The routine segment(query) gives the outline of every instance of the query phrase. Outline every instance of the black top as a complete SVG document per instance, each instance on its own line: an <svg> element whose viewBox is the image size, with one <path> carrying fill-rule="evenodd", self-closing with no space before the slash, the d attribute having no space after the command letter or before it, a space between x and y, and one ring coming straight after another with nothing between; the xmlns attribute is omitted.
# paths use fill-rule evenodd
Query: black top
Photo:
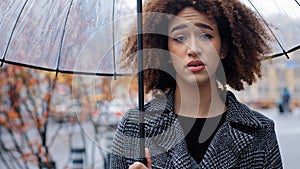
<svg viewBox="0 0 300 169"><path fill-rule="evenodd" d="M213 117L207 118L195 118L183 116L177 116L178 119L184 131L188 150L190 154L198 164L200 163L212 139L215 134L219 128L224 122L225 121L226 113Z"/></svg>

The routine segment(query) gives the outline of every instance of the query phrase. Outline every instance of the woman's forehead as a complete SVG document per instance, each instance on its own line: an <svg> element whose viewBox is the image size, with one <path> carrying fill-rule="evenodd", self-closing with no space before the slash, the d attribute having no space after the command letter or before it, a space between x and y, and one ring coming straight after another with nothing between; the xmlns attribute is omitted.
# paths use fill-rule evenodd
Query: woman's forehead
<svg viewBox="0 0 300 169"><path fill-rule="evenodd" d="M188 27L192 26L200 28L207 29L212 31L217 30L217 24L215 20L211 18L206 14L202 12L200 12L191 7L187 7L182 10L170 21L169 26L169 33L173 31L175 29L179 27Z"/></svg>

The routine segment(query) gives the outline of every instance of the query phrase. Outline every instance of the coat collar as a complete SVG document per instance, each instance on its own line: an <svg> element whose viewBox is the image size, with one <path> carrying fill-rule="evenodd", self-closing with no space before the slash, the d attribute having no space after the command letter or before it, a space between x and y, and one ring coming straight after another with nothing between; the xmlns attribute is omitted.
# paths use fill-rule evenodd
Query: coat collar
<svg viewBox="0 0 300 169"><path fill-rule="evenodd" d="M231 91L227 91L226 103L227 109L226 121L230 123L235 123L247 126L249 127L260 128L263 126L259 119L255 116L255 113L246 106L246 105L239 102ZM158 103L166 105L164 106L155 106L157 109L157 111L163 111L165 110L169 112L173 112L174 110L175 99L174 96L175 92L176 91L172 90L165 96L163 96L158 98Z"/></svg>
<svg viewBox="0 0 300 169"><path fill-rule="evenodd" d="M254 111L249 109L246 105L239 102L236 98L232 92L228 91L227 94L226 102L227 108L227 121L230 123L236 123L250 127L259 128L263 127L263 125L260 121L255 114L256 114Z"/></svg>

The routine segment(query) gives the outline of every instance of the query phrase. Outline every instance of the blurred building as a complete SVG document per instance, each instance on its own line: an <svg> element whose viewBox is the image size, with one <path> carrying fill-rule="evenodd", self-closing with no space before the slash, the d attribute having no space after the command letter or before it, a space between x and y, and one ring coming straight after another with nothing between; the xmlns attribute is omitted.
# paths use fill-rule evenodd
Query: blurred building
<svg viewBox="0 0 300 169"><path fill-rule="evenodd" d="M262 68L263 76L258 82L251 86L247 86L245 90L241 92L235 92L240 100L246 103L250 104L254 106L265 107L275 106L279 98L280 100L280 93L283 88L286 87L288 88L291 94L292 103L295 107L300 101L300 51L289 54L291 55L289 60L284 56L272 59L271 61L264 61Z"/></svg>

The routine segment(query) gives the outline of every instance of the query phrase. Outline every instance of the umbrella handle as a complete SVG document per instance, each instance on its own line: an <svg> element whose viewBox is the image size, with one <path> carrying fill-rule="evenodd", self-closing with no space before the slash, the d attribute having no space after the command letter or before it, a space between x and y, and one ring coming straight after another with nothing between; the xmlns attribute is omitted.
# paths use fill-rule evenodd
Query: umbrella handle
<svg viewBox="0 0 300 169"><path fill-rule="evenodd" d="M140 142L140 158L137 160L145 165L147 165L147 160L145 156L145 124L143 120L144 120L144 112L140 112L140 121L139 126Z"/></svg>
<svg viewBox="0 0 300 169"><path fill-rule="evenodd" d="M138 162L140 162L144 164L146 167L147 165L147 161L146 157L141 157L143 158L139 158Z"/></svg>
<svg viewBox="0 0 300 169"><path fill-rule="evenodd" d="M145 166L147 163L147 161L145 157L145 133L144 112L144 84L143 79L144 81L143 70L143 55L142 51L143 47L143 29L142 22L143 24L142 13L142 0L137 0L137 27L138 29L137 40L138 66L138 89L139 113L139 128L140 148L139 146L140 151L139 158L140 156L139 162L142 162Z"/></svg>

